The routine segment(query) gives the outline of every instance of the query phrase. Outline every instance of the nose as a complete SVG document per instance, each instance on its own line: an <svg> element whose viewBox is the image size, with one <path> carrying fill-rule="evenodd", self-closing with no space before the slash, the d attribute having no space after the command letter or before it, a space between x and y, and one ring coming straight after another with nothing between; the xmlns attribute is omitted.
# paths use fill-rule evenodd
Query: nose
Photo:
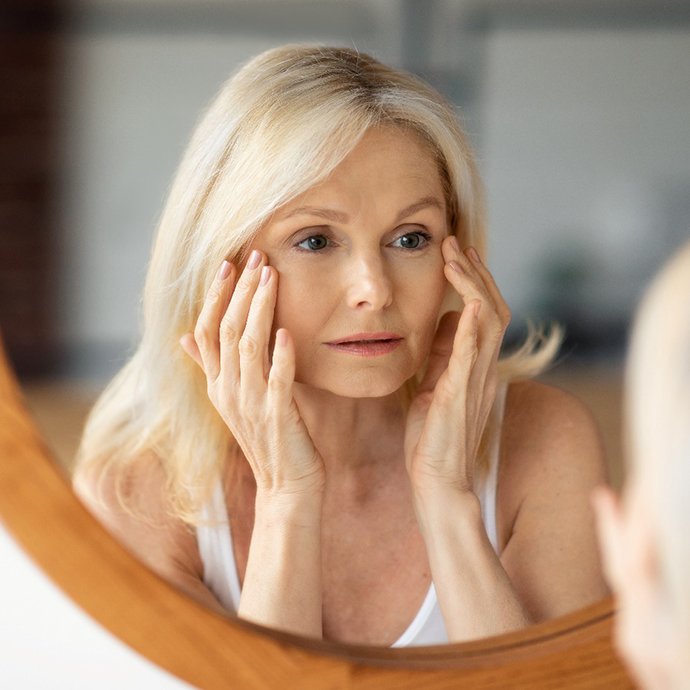
<svg viewBox="0 0 690 690"><path fill-rule="evenodd" d="M393 285L383 258L377 253L372 252L367 254L355 256L346 269L348 273L348 284L347 303L350 308L359 310L364 309L379 310L391 305L393 298Z"/></svg>

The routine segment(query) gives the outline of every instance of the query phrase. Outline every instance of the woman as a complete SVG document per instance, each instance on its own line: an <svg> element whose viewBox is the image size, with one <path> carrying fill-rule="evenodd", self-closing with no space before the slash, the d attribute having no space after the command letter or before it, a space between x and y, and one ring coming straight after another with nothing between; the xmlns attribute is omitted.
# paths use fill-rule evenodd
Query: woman
<svg viewBox="0 0 690 690"><path fill-rule="evenodd" d="M619 605L616 632L618 646L643 688L687 688L690 675L690 542L684 529L689 515L690 483L690 244L672 259L652 285L642 304L634 329L626 376L626 416L631 468L621 505L609 490L600 488L595 495L600 539L608 578L617 596Z"/></svg>
<svg viewBox="0 0 690 690"><path fill-rule="evenodd" d="M85 427L75 486L97 515L158 573L209 605L271 627L339 641L385 645L432 644L508 631L579 607L603 595L587 495L605 476L599 439L589 414L567 394L532 383L507 381L538 371L555 354L557 335L541 344L535 335L519 353L499 364L499 351L509 311L482 259L485 239L481 187L470 152L450 106L430 86L352 50L289 45L257 56L226 84L197 129L181 165L158 230L145 290L143 338L137 352L101 397Z"/></svg>

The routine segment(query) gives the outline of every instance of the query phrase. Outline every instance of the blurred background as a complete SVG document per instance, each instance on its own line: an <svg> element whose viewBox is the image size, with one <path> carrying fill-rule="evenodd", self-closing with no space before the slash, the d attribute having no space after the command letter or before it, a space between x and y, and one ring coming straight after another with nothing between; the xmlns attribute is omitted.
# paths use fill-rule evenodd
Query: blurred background
<svg viewBox="0 0 690 690"><path fill-rule="evenodd" d="M78 2L3 0L0 23L0 321L5 345L25 387L29 403L60 460L69 467L86 411L109 377L120 367L138 339L140 296L152 237L171 179L196 120L224 80L248 57L283 42L310 41L350 45L423 76L456 103L476 152L487 189L490 224L490 264L514 314L508 341L519 341L527 320L563 323L568 336L558 363L544 378L584 397L599 421L611 462L613 484L620 484L620 371L631 314L649 278L690 233L690 3L684 0L558 0L194 0L82 0Z"/></svg>

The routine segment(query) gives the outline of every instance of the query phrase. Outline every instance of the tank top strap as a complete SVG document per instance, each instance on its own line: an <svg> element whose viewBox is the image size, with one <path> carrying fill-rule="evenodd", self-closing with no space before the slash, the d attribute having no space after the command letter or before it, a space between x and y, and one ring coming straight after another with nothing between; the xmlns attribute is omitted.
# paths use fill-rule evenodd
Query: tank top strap
<svg viewBox="0 0 690 690"><path fill-rule="evenodd" d="M229 611L236 612L239 608L241 589L234 554L232 537L222 481L218 480L215 484L210 499L202 508L199 515L199 523L196 528L197 543L203 568L203 581L225 608Z"/></svg>

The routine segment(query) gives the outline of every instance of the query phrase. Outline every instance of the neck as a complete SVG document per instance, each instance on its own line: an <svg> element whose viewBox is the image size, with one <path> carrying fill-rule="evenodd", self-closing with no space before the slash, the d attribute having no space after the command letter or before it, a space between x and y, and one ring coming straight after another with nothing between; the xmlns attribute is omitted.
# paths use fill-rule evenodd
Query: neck
<svg viewBox="0 0 690 690"><path fill-rule="evenodd" d="M327 476L343 481L359 478L370 481L373 473L390 470L391 466L397 466L404 471L403 446L405 411L401 391L380 398L345 398L326 391L302 384L294 384L294 395L298 408L313 441L325 463Z"/></svg>

